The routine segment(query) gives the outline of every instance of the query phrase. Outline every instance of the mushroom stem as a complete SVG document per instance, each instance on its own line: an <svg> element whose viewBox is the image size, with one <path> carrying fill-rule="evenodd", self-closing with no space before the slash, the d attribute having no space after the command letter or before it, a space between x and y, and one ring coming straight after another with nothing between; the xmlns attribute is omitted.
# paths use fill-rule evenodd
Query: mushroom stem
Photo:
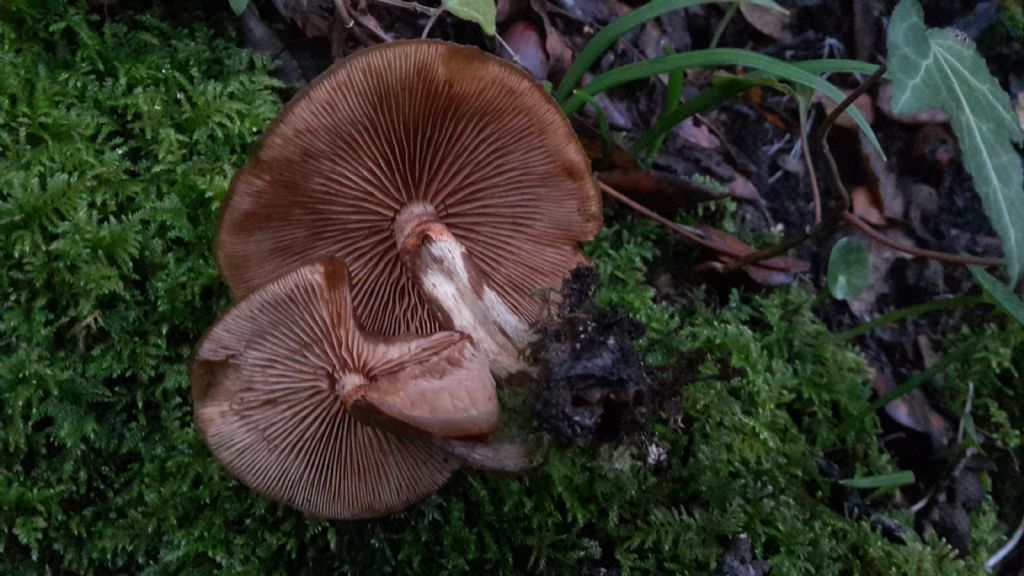
<svg viewBox="0 0 1024 576"><path fill-rule="evenodd" d="M531 341L531 331L527 325L487 283L485 278L464 246L441 220L433 206L420 202L408 205L399 212L394 221L394 235L404 263L447 328L470 334L481 351L487 356L493 372L498 376L505 376L526 369L526 365L519 359L519 351Z"/></svg>

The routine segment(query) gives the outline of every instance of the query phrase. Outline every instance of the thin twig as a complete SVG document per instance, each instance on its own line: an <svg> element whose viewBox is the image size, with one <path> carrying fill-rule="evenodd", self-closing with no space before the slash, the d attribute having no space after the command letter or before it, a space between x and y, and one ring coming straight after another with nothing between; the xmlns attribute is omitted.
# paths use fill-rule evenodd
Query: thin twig
<svg viewBox="0 0 1024 576"><path fill-rule="evenodd" d="M716 252L735 258L742 258L746 253L715 242L700 230L696 228L674 222L660 215L629 198L610 186L598 180L597 184L607 195L624 204L645 217L651 219L684 238L693 242L710 248L714 244Z"/></svg>
<svg viewBox="0 0 1024 576"><path fill-rule="evenodd" d="M819 226L798 236L786 239L776 244L760 250L749 253L729 263L721 269L721 273L729 273L749 265L756 264L768 259L783 255L816 235L824 227Z"/></svg>
<svg viewBox="0 0 1024 576"><path fill-rule="evenodd" d="M369 13L365 14L358 11L354 11L353 17L360 25L368 30L382 42L386 43L395 40L392 36L383 30L378 22ZM358 35L361 29L357 27L355 30ZM366 41L367 45L373 42Z"/></svg>
<svg viewBox="0 0 1024 576"><path fill-rule="evenodd" d="M820 227L822 220L822 205L819 184L814 171L815 170L807 137L808 124L807 123L807 114L802 113L800 116L800 141L803 160L809 178L813 199L815 215L815 225Z"/></svg>
<svg viewBox="0 0 1024 576"><path fill-rule="evenodd" d="M413 11L430 16L432 16L444 10L443 8L426 6L418 3L405 0L372 0L378 3L390 6Z"/></svg>
<svg viewBox="0 0 1024 576"><path fill-rule="evenodd" d="M666 218L629 198L610 186L597 179L598 186L607 194L614 199L626 205L643 216L656 222L685 238L700 243L705 243L709 240L700 230L692 227L674 222ZM730 254L738 257L740 254Z"/></svg>
<svg viewBox="0 0 1024 576"><path fill-rule="evenodd" d="M883 64L867 79L863 83L850 93L828 114L823 122L816 128L814 141L817 146L821 157L825 158L831 179L831 184L839 195L842 203L839 212L846 212L851 205L850 196L839 175L838 167L830 151L827 140L828 134L838 118L842 114L861 96L871 87L880 80L886 71L886 66Z"/></svg>
<svg viewBox="0 0 1024 576"><path fill-rule="evenodd" d="M858 216L846 211L843 215L844 220L852 224L872 239L892 249L915 256L935 260L946 264L965 265L973 265L986 267L1001 266L1005 263L999 258L994 258L966 256L924 249L894 241L884 235Z"/></svg>
<svg viewBox="0 0 1024 576"><path fill-rule="evenodd" d="M345 0L334 0L334 4L336 13L336 17L340 18L345 29L349 29L354 26L354 22L345 5Z"/></svg>
<svg viewBox="0 0 1024 576"><path fill-rule="evenodd" d="M511 57L514 63L521 66L522 63L518 55L505 41L500 34L495 33L495 37L498 43Z"/></svg>
<svg viewBox="0 0 1024 576"><path fill-rule="evenodd" d="M436 22L440 16L443 12L443 10L439 10L433 15L430 18L426 24L421 34L421 39L427 38L429 33Z"/></svg>
<svg viewBox="0 0 1024 576"><path fill-rule="evenodd" d="M934 496L936 491L935 486L933 486L922 498L910 506L909 509L915 515L925 508L929 503Z"/></svg>

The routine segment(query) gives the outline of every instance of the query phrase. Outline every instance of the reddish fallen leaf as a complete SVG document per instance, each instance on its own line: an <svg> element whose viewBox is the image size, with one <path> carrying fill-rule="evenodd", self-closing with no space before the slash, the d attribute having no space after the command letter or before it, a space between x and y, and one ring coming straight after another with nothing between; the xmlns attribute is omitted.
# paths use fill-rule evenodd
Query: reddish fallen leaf
<svg viewBox="0 0 1024 576"><path fill-rule="evenodd" d="M756 252L754 248L732 235L708 226L694 227L680 224L662 216L635 201L604 182L597 182L607 196L626 205L689 240L714 252L718 261L706 263L696 267L696 271L709 270L724 273L732 269L738 260ZM806 272L810 267L807 262L794 258L779 256L743 266L741 270L756 282L770 286L776 286L792 282L799 273Z"/></svg>
<svg viewBox="0 0 1024 576"><path fill-rule="evenodd" d="M863 134L859 134L860 149L864 171L868 180L868 185L873 194L877 195L877 205L880 209L882 215L887 219L899 220L903 218L906 202L900 185L896 176L874 146L869 142Z"/></svg>
<svg viewBox="0 0 1024 576"><path fill-rule="evenodd" d="M560 73L567 69L573 60L573 52L568 43L551 21L549 17L546 0L530 0L530 5L541 19L544 29L544 47L548 57L549 70Z"/></svg>
<svg viewBox="0 0 1024 576"><path fill-rule="evenodd" d="M548 59L539 30L533 23L525 20L520 20L513 23L502 32L502 37L507 45L514 52L519 64L538 80L543 80L547 79L549 67ZM512 55L502 46L498 51L500 56L509 60L513 60Z"/></svg>
<svg viewBox="0 0 1024 576"><path fill-rule="evenodd" d="M734 179L726 184L730 197L758 203L763 200L758 190L749 179L736 172Z"/></svg>
<svg viewBox="0 0 1024 576"><path fill-rule="evenodd" d="M863 220L875 226L885 226L887 222L883 214L884 206L878 194L865 186L858 186L851 193L851 199L853 212Z"/></svg>
<svg viewBox="0 0 1024 576"><path fill-rule="evenodd" d="M390 34L386 32L378 20L371 14L365 10L365 6L361 9L353 5L353 10L350 12L353 19L361 25L372 32L383 42L388 42L393 40Z"/></svg>
<svg viewBox="0 0 1024 576"><path fill-rule="evenodd" d="M931 438L934 446L939 447L947 445L951 437L952 428L946 420L932 408L923 392L919 389L915 389L894 399L885 406L885 413L896 422L912 430L926 434ZM867 363L874 373L872 386L876 394L880 397L891 392L896 386L871 359L867 357Z"/></svg>
<svg viewBox="0 0 1024 576"><path fill-rule="evenodd" d="M528 0L496 0L496 21L499 25L507 20L521 17L529 4Z"/></svg>
<svg viewBox="0 0 1024 576"><path fill-rule="evenodd" d="M742 1L739 5L739 10L747 22L760 32L774 39L786 43L792 42L792 37L787 28L790 18L788 13L781 12Z"/></svg>
<svg viewBox="0 0 1024 576"><path fill-rule="evenodd" d="M698 266L695 270L722 272L740 258L758 250L729 233L707 226L696 227L704 237L696 241L715 253L719 264L707 263ZM740 268L750 279L759 284L771 287L786 285L792 283L799 274L806 272L811 268L808 262L793 257L779 256Z"/></svg>
<svg viewBox="0 0 1024 576"><path fill-rule="evenodd" d="M676 134L702 148L709 149L716 149L721 146L721 142L715 134L714 135L705 123L698 124L694 122L694 118L691 117L679 124L674 130Z"/></svg>

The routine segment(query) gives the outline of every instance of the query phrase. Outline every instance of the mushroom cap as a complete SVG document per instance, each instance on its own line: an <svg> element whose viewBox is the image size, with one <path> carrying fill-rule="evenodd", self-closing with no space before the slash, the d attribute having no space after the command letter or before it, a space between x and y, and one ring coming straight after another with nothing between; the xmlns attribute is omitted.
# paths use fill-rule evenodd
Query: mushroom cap
<svg viewBox="0 0 1024 576"><path fill-rule="evenodd" d="M190 372L196 421L212 452L241 481L265 495L316 516L345 519L376 516L399 510L442 486L461 463L429 440L436 434L452 437L482 436L494 431L499 421L494 382L485 359L476 350L469 335L447 331L424 337L380 337L363 334L353 319L348 273L339 261L321 261L299 267L239 301L221 317L200 342ZM354 401L369 402L377 411L419 433L406 435L356 419L350 407Z"/></svg>
<svg viewBox="0 0 1024 576"><path fill-rule="evenodd" d="M334 65L289 103L267 131L249 165L235 176L222 210L216 253L221 272L235 297L247 295L273 277L312 258L329 257L344 259L354 279L353 300L362 327L382 334L432 333L444 325L401 260L394 226L398 213L411 204L427 206L465 247L490 286L516 314L532 325L541 312L533 294L539 289L558 286L571 269L584 260L578 246L601 229L601 196L591 176L589 161L566 118L552 98L524 70L477 49L434 40L397 41L363 50Z"/></svg>

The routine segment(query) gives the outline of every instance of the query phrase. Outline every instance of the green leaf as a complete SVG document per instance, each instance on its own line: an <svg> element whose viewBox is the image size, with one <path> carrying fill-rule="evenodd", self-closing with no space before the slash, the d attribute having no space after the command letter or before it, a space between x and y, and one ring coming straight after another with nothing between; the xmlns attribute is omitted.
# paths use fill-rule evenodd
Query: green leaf
<svg viewBox="0 0 1024 576"><path fill-rule="evenodd" d="M848 237L844 237L837 242L831 251L827 273L827 281L829 289L835 298L842 300L856 298L867 286L870 280L869 258L866 248L858 241Z"/></svg>
<svg viewBox="0 0 1024 576"><path fill-rule="evenodd" d="M655 0L633 10L627 15L617 19L604 28L587 43L567 71L555 94L555 99L562 103L572 95L574 89L584 75L603 54L610 47L624 34L668 12L702 4L721 3L727 0ZM772 0L748 0L750 3L782 12L787 11Z"/></svg>
<svg viewBox="0 0 1024 576"><path fill-rule="evenodd" d="M985 292L991 298L1010 316L1024 326L1024 303L1018 295L1008 286L997 279L980 267L976 266L969 266L970 271L975 279Z"/></svg>
<svg viewBox="0 0 1024 576"><path fill-rule="evenodd" d="M913 484L915 481L915 474L911 471L901 471L893 473L881 475L869 476L840 480L839 484L852 488L865 489L890 488Z"/></svg>
<svg viewBox="0 0 1024 576"><path fill-rule="evenodd" d="M926 29L918 0L903 0L895 9L888 33L889 75L893 82L892 108L899 115L931 107L939 107L949 114L963 153L964 164L973 179L986 211L1002 240L1010 283L1016 284L1024 263L1024 167L1012 143L1020 143L1023 136L1011 109L1007 94L1003 91L970 40L951 30Z"/></svg>
<svg viewBox="0 0 1024 576"><path fill-rule="evenodd" d="M485 33L490 36L494 36L496 32L496 8L494 0L444 0L442 6L458 18L479 24Z"/></svg>
<svg viewBox="0 0 1024 576"><path fill-rule="evenodd" d="M249 0L228 0L231 8L236 15L237 16L241 16L241 15L249 5Z"/></svg>

